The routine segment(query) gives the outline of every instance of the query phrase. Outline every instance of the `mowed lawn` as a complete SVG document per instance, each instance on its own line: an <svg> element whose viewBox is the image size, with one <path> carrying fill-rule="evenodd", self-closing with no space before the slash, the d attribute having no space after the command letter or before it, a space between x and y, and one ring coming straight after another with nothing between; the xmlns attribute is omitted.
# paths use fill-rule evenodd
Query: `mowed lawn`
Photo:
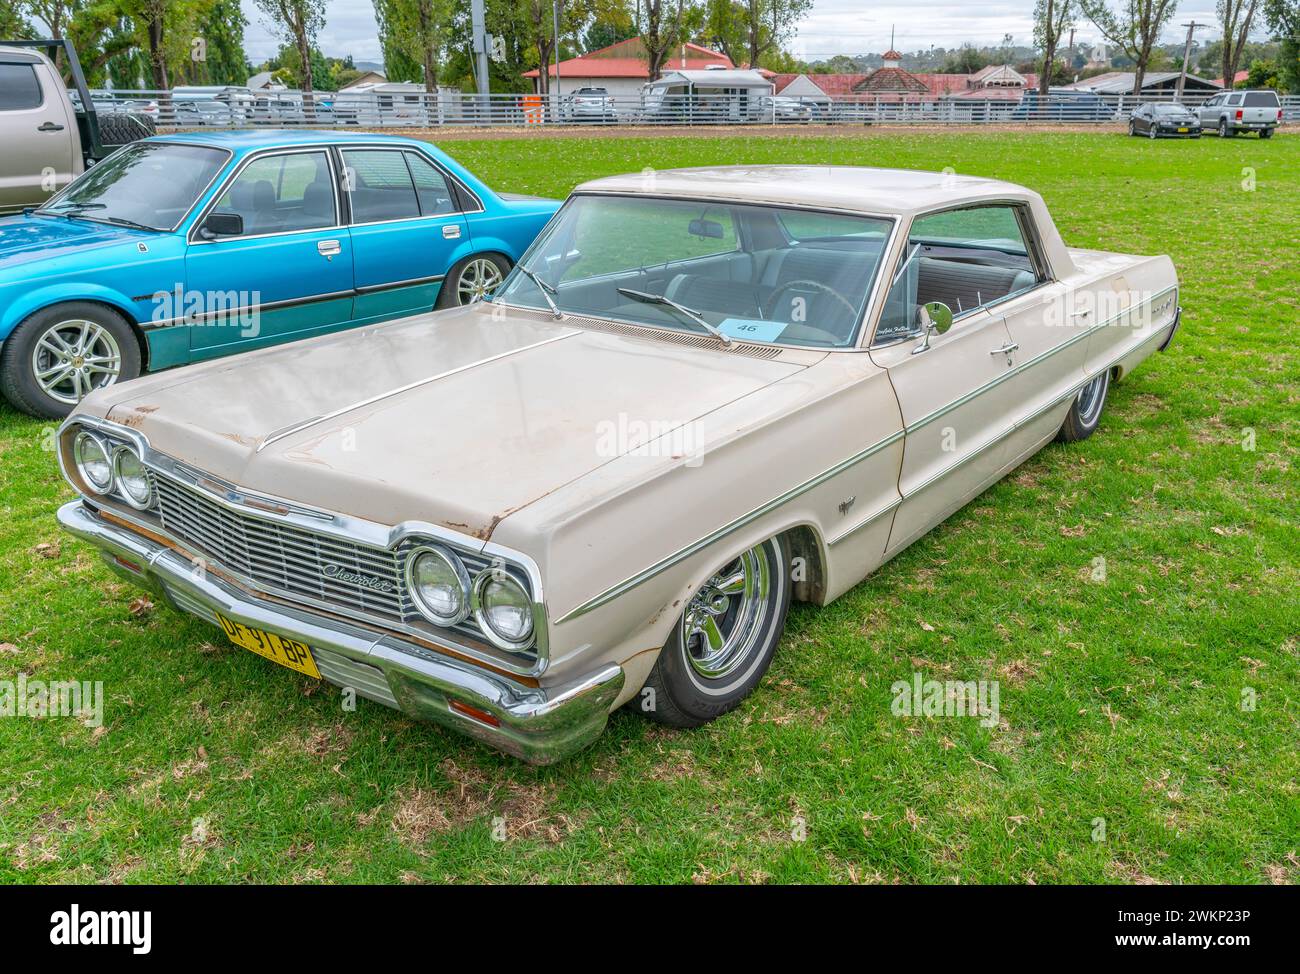
<svg viewBox="0 0 1300 974"><path fill-rule="evenodd" d="M1113 390L1099 433L1082 445L1052 446L826 610L797 605L769 677L739 710L699 731L671 732L622 711L594 747L559 767L535 769L366 701L345 713L337 693L226 644L218 631L164 607L141 606L84 545L59 535L53 512L69 496L48 450L51 426L0 408L0 677L104 681L105 725L97 731L71 719L0 718L0 881L413 882L1294 882L1300 879L1300 499L1297 494L1300 436L1300 131L1274 138L1151 143L1112 133L870 132L863 136L643 138L459 141L446 148L500 189L560 196L585 178L652 167L775 161L889 165L1001 177L1042 191L1070 245L1172 255L1181 275L1184 324L1175 344ZM929 679L1000 681L1000 722L992 728L966 717L895 717L891 684L919 672Z"/></svg>

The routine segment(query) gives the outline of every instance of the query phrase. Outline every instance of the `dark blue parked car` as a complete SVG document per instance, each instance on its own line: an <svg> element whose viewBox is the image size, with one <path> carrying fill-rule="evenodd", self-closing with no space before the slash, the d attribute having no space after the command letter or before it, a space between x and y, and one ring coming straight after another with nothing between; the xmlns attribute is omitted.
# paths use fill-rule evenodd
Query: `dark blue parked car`
<svg viewBox="0 0 1300 974"><path fill-rule="evenodd" d="M62 417L90 390L155 370L476 300L496 286L560 205L556 201L495 193L448 156L424 142L388 136L315 132L235 131L162 136L130 144L92 168L43 206L0 221L0 391L20 410L47 417Z"/></svg>

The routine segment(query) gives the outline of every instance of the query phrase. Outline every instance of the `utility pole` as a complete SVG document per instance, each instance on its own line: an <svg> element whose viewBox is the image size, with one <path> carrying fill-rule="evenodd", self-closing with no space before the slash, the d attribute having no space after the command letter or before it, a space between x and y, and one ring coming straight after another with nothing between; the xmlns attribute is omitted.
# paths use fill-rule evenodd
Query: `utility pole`
<svg viewBox="0 0 1300 974"><path fill-rule="evenodd" d="M555 95L557 102L561 93L560 74L560 45L559 14L559 0L553 0L553 25L555 72Z"/></svg>
<svg viewBox="0 0 1300 974"><path fill-rule="evenodd" d="M1181 103L1184 91L1185 81L1187 74L1194 29L1211 26L1207 24L1200 24L1193 21L1182 25L1188 28L1180 75L1176 90L1175 101Z"/></svg>
<svg viewBox="0 0 1300 974"><path fill-rule="evenodd" d="M475 77L478 95L487 96L490 90L487 46L485 22L485 0L471 0L472 49L475 68Z"/></svg>

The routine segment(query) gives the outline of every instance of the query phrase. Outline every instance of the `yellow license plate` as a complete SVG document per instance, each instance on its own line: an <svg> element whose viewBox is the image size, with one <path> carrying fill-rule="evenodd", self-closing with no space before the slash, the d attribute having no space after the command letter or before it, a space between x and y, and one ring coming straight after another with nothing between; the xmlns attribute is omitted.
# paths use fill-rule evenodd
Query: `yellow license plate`
<svg viewBox="0 0 1300 974"><path fill-rule="evenodd" d="M1185 133L1189 132L1189 128L1185 127L1182 127L1178 129L1179 134L1180 133Z"/></svg>
<svg viewBox="0 0 1300 974"><path fill-rule="evenodd" d="M233 621L217 613L218 620L230 641L240 647L251 651L273 662L320 680L321 675L314 661L309 647L300 642Z"/></svg>

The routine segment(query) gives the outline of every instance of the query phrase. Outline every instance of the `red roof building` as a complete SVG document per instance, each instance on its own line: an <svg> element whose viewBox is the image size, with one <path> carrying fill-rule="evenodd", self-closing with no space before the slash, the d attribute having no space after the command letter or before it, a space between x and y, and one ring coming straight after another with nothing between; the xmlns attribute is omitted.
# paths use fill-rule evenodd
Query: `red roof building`
<svg viewBox="0 0 1300 974"><path fill-rule="evenodd" d="M568 91L576 87L604 87L613 95L635 94L649 79L649 57L640 37L634 37L578 57L559 62L560 91ZM733 62L725 55L696 44L685 43L675 47L664 60L662 70L707 70L711 68L735 68ZM540 80L540 69L534 69L524 73L523 77L532 79L536 88ZM556 65L552 62L545 68L552 83L556 77Z"/></svg>

